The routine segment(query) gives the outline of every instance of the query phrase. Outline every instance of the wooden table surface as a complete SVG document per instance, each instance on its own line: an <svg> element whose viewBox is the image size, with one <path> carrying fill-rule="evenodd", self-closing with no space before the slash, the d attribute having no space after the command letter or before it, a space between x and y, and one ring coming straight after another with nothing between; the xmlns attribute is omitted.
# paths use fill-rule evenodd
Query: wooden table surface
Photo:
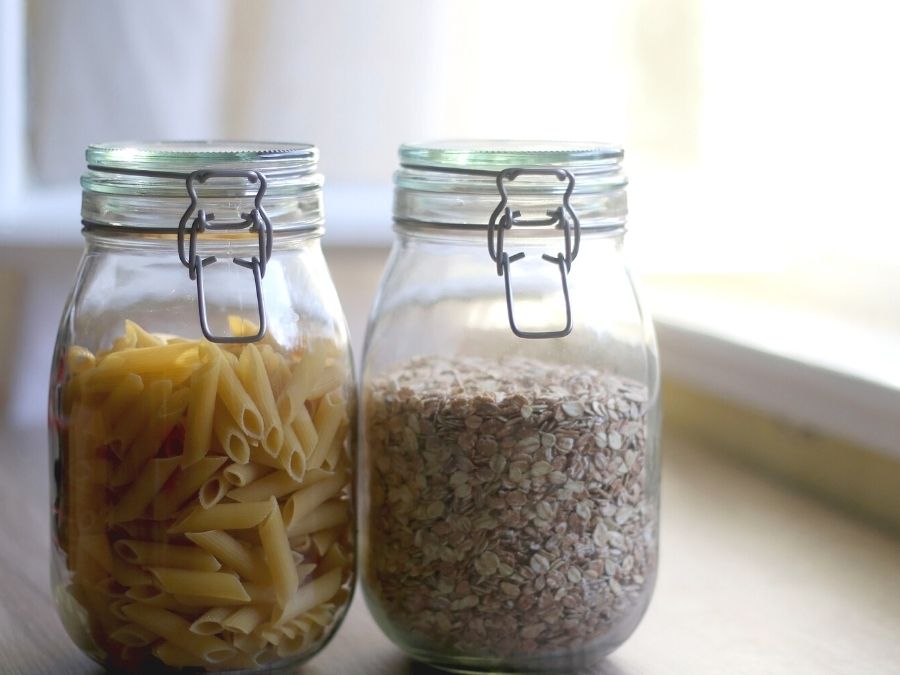
<svg viewBox="0 0 900 675"><path fill-rule="evenodd" d="M633 637L595 672L607 675L789 673L900 674L900 541L754 474L714 453L677 439L666 439L663 486L663 509L660 576L651 608ZM44 431L0 432L0 673L64 675L103 672L72 645L58 620L49 595L48 465ZM303 675L428 675L438 672L410 661L379 632L358 595L343 627L323 652L297 671Z"/></svg>

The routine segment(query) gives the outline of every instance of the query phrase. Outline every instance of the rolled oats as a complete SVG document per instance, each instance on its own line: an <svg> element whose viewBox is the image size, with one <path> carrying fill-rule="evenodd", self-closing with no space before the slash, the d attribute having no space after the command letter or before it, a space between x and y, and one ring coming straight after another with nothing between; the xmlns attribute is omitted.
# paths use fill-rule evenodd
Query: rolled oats
<svg viewBox="0 0 900 675"><path fill-rule="evenodd" d="M370 471L368 587L388 620L416 641L431 648L499 656L548 652L585 645L608 631L613 624L640 605L655 564L655 496L648 492L647 429L649 406L646 387L634 381L600 372L521 359L429 359L414 360L385 377L372 381L366 393L365 432Z"/></svg>

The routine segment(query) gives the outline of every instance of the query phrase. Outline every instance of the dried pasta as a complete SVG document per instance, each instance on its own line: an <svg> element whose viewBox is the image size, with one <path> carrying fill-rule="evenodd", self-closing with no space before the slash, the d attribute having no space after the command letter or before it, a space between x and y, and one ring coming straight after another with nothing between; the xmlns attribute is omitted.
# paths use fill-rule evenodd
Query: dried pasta
<svg viewBox="0 0 900 675"><path fill-rule="evenodd" d="M66 558L60 590L69 595L62 607L81 607L69 616L106 655L110 666L135 671L153 662L172 668L197 668L209 671L263 667L314 652L346 609L352 577L351 479L347 433L353 394L342 349L323 339L310 339L293 352L281 347L269 336L257 344L219 346L208 342L155 334L128 320L121 334L105 352L71 346L63 359L62 424L59 429L61 498L55 513L57 544ZM234 317L229 322L236 335L256 334L256 326Z"/></svg>

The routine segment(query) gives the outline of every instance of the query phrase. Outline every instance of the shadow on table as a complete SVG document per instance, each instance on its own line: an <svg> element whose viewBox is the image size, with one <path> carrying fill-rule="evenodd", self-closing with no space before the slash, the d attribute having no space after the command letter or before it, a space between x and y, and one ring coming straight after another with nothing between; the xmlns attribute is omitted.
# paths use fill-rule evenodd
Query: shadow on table
<svg viewBox="0 0 900 675"><path fill-rule="evenodd" d="M380 671L386 674L395 675L447 675L448 672L399 655L396 660ZM587 668L569 672L567 675L629 675L626 671L610 660L605 660L593 668Z"/></svg>

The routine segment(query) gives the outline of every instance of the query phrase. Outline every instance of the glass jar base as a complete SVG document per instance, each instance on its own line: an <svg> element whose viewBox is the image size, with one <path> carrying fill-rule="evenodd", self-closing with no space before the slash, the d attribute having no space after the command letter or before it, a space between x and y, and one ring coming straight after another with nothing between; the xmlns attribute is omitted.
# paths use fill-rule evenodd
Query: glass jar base
<svg viewBox="0 0 900 675"><path fill-rule="evenodd" d="M422 675L430 673L429 669L462 675L508 674L527 675L545 675L549 673L568 673L591 672L601 663L603 659L618 648L624 640L612 644L578 651L539 656L510 657L502 658L450 656L419 649L408 648L404 649L410 657L425 667L420 674L415 668L412 672Z"/></svg>

